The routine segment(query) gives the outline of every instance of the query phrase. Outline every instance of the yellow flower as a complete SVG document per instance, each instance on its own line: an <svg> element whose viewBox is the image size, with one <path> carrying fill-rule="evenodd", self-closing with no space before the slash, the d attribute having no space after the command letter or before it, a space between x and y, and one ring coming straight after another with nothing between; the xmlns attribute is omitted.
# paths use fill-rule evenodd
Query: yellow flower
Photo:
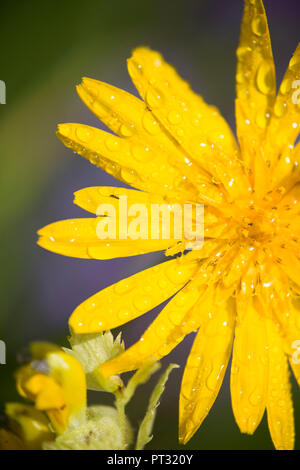
<svg viewBox="0 0 300 470"><path fill-rule="evenodd" d="M201 203L205 205L205 240L202 250L186 251L187 241L161 240L100 240L95 232L99 218L83 218L58 222L41 229L39 244L45 248L64 255L85 258L104 259L165 250L167 255L181 252L182 255L139 273L99 292L81 304L71 316L70 324L75 333L89 333L111 329L140 316L177 293L147 330L139 341L119 356L100 366L102 374L109 376L140 367L149 357L161 358L167 354L190 332L199 329L186 365L180 395L180 441L185 444L193 435L208 413L219 391L232 350L231 391L233 412L241 432L253 434L266 410L272 439L277 449L292 449L294 444L293 406L290 391L288 360L300 383L300 367L293 354L295 341L300 339L300 308L297 298L300 292L299 210L300 202L300 146L295 144L300 129L300 107L295 100L295 83L300 77L300 47L295 51L276 97L274 65L266 16L261 0L246 0L239 46L237 50L236 101L237 144L227 125L215 107L206 104L159 54L146 48L137 48L128 62L128 70L143 100L107 84L85 78L77 90L81 99L118 137L98 129L79 124L64 124L59 126L58 136L66 145L112 175L140 190L96 187L84 189L75 193L75 204L95 214L100 203L113 204L117 212L120 196L127 196L129 203L138 202L148 207L153 203Z"/></svg>
<svg viewBox="0 0 300 470"><path fill-rule="evenodd" d="M26 446L22 439L14 433L9 430L2 428L0 428L0 450L26 450Z"/></svg>
<svg viewBox="0 0 300 470"><path fill-rule="evenodd" d="M16 374L17 388L21 396L25 397L34 402L36 410L46 411L49 417L54 429L57 433L61 433L68 428L76 427L80 423L85 420L86 402L86 381L83 369L79 361L56 346L48 343L35 343L31 345L32 362L18 369Z"/></svg>
<svg viewBox="0 0 300 470"><path fill-rule="evenodd" d="M8 419L8 429L0 429L0 449L21 449L38 450L42 448L42 443L46 441L52 441L54 436L49 427L49 421L43 412L40 411L29 405L18 403L7 403L5 407L5 413Z"/></svg>

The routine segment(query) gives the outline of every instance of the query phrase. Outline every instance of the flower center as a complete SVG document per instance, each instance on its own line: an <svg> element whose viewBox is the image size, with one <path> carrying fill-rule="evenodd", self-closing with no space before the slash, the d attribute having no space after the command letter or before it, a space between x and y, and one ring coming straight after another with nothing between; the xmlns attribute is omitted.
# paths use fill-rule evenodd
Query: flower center
<svg viewBox="0 0 300 470"><path fill-rule="evenodd" d="M263 211L261 214L259 211L255 211L251 217L247 216L243 216L240 225L240 233L242 238L246 238L258 242L266 242L271 240L278 232L278 216L275 210L269 211Z"/></svg>

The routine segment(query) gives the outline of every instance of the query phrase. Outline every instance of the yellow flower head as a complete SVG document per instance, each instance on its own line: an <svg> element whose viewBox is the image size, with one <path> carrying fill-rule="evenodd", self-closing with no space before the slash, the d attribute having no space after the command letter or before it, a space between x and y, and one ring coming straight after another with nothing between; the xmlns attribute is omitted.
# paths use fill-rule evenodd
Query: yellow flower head
<svg viewBox="0 0 300 470"><path fill-rule="evenodd" d="M5 413L7 417L7 421L8 429L0 429L0 449L24 449L37 450L42 448L42 443L45 441L49 441L53 440L54 435L51 431L49 425L49 420L43 412L30 405L18 403L7 403L5 407Z"/></svg>
<svg viewBox="0 0 300 470"><path fill-rule="evenodd" d="M46 411L56 432L61 433L67 429L67 427L72 427L79 423L85 417L86 397L86 381L83 369L79 361L72 356L64 352L59 348L54 345L46 343L35 343L31 347L32 362L20 368L16 373L17 387L20 395L34 402L37 410Z"/></svg>
<svg viewBox="0 0 300 470"><path fill-rule="evenodd" d="M300 365L294 348L300 338L300 308L296 298L300 292L300 236L298 219L300 211L300 146L295 144L299 132L300 107L294 93L300 76L300 46L294 53L277 95L274 65L266 16L261 0L245 0L240 43L237 50L236 101L237 141L216 108L205 103L158 53L146 48L137 48L128 62L129 73L143 100L107 84L85 78L77 90L81 99L115 135L82 124L64 124L59 126L58 137L69 147L109 173L137 189L92 187L76 192L74 203L98 216L97 208L102 202L113 205L117 212L120 196L126 196L128 201L145 204L201 203L205 205L204 244L201 250L187 251L185 238L180 243L171 239L103 240L96 235L99 218L83 218L57 222L40 230L39 245L56 253L83 258L103 259L133 255L167 249L167 255L182 252L182 255L119 282L97 293L78 307L71 316L70 324L76 333L90 333L114 328L139 316L176 294L147 330L139 341L123 353L100 367L102 374L109 376L140 367L149 357L160 358L168 353L191 331L198 330L183 376L180 400L180 439L184 444L191 438L208 413L219 391L232 350L231 389L233 413L242 432L253 433L267 410L270 433L277 449L291 449L294 444L293 408L290 392L288 359L300 383Z"/></svg>

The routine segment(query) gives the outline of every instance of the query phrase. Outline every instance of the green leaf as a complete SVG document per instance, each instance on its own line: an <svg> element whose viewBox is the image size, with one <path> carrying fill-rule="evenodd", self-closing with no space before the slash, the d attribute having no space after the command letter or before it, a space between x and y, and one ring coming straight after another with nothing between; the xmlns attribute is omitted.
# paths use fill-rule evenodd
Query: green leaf
<svg viewBox="0 0 300 470"><path fill-rule="evenodd" d="M120 354L124 351L124 344L121 340L121 334L114 340L113 334L109 331L104 333L86 334L74 334L72 331L69 340L72 349L64 348L64 351L74 356L81 364L86 374L87 388L91 390L114 392L123 386L123 384L119 376L115 376L108 378L103 377L98 369L99 365L111 359Z"/></svg>
<svg viewBox="0 0 300 470"><path fill-rule="evenodd" d="M126 440L124 442L124 437L119 426L117 411L113 407L107 406L94 406L87 409L87 422L83 425L76 428L70 431L68 430L56 438L55 442L48 442L43 444L43 450L125 450L132 439L132 429L127 419L125 423Z"/></svg>
<svg viewBox="0 0 300 470"><path fill-rule="evenodd" d="M161 365L155 358L150 358L143 364L141 368L137 370L135 374L130 379L126 387L122 392L122 398L125 406L130 401L134 394L138 386L148 381L151 375L153 375L156 371L160 369Z"/></svg>
<svg viewBox="0 0 300 470"><path fill-rule="evenodd" d="M123 435L125 436L126 428L126 419L125 408L126 406L133 396L138 386L146 382L154 372L156 372L160 367L160 363L157 363L155 359L150 358L149 360L145 362L141 368L132 376L128 383L126 387L115 391L116 402L115 402L118 415L118 419L120 428Z"/></svg>
<svg viewBox="0 0 300 470"><path fill-rule="evenodd" d="M180 367L176 364L170 364L164 373L160 378L150 397L149 403L146 414L140 426L138 433L136 445L136 450L141 450L151 441L153 436L151 434L156 414L156 410L159 404L159 400L163 392L170 373L173 369Z"/></svg>

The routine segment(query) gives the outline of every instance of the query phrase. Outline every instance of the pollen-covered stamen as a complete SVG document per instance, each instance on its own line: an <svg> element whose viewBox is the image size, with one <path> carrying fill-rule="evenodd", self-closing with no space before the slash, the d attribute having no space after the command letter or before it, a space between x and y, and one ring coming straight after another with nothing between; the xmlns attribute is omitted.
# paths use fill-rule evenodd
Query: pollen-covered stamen
<svg viewBox="0 0 300 470"><path fill-rule="evenodd" d="M253 215L249 216L242 216L239 228L239 233L241 238L245 241L245 239L249 239L249 244L254 243L255 245L270 241L278 234L279 230L278 218L278 214L276 210L269 211L260 212L256 211L253 211Z"/></svg>
<svg viewBox="0 0 300 470"><path fill-rule="evenodd" d="M252 244L257 247L265 248L266 244L273 243L285 244L288 241L294 239L291 223L291 213L295 214L300 212L298 192L299 192L300 186L298 190L294 188L287 193L284 187L280 187L268 192L262 199L257 198L255 194L252 195L253 199L249 199L248 204L245 204L245 208L235 208L235 212L231 223L236 226L236 230L238 237L242 243L247 243Z"/></svg>

